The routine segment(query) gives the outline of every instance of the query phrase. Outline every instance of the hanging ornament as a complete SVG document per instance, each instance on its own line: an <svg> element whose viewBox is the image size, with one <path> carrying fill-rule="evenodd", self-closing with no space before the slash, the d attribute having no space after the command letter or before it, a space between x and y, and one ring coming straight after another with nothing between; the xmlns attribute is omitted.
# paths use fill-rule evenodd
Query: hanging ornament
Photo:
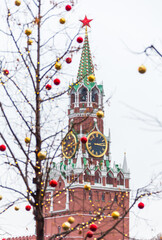
<svg viewBox="0 0 162 240"><path fill-rule="evenodd" d="M28 137L25 138L25 143L28 143L26 144L30 143L30 138Z"/></svg>
<svg viewBox="0 0 162 240"><path fill-rule="evenodd" d="M62 228L65 230L69 230L70 226L71 226L69 222L65 222L62 224Z"/></svg>
<svg viewBox="0 0 162 240"><path fill-rule="evenodd" d="M16 0L15 3L16 6L20 6L21 5L21 1L20 0Z"/></svg>
<svg viewBox="0 0 162 240"><path fill-rule="evenodd" d="M90 82L94 82L95 78L96 77L92 74L88 76L89 83Z"/></svg>
<svg viewBox="0 0 162 240"><path fill-rule="evenodd" d="M120 215L118 211L113 211L115 212L112 212L111 216L115 219L118 219Z"/></svg>
<svg viewBox="0 0 162 240"><path fill-rule="evenodd" d="M90 184L86 184L85 186L84 184L84 189L87 190L91 190L91 185Z"/></svg>
<svg viewBox="0 0 162 240"><path fill-rule="evenodd" d="M25 30L25 33L28 37L32 32L32 30L28 28L28 29Z"/></svg>
<svg viewBox="0 0 162 240"><path fill-rule="evenodd" d="M65 9L67 10L65 11L70 11L72 7L70 6L72 5L66 5Z"/></svg>
<svg viewBox="0 0 162 240"><path fill-rule="evenodd" d="M98 118L103 118L104 116L104 115L103 111L99 110L96 114Z"/></svg>
<svg viewBox="0 0 162 240"><path fill-rule="evenodd" d="M70 224L74 223L75 219L74 217L70 216L68 219L68 221Z"/></svg>
<svg viewBox="0 0 162 240"><path fill-rule="evenodd" d="M143 65L141 65L138 69L139 73L144 74L146 71L146 67Z"/></svg>
<svg viewBox="0 0 162 240"><path fill-rule="evenodd" d="M94 232L96 231L98 227L97 226L96 224L91 224L90 226L90 230Z"/></svg>
<svg viewBox="0 0 162 240"><path fill-rule="evenodd" d="M47 158L46 157L47 153L43 151L40 151L37 155L39 159L39 160L43 160Z"/></svg>
<svg viewBox="0 0 162 240"><path fill-rule="evenodd" d="M27 43L28 45L32 45L33 41L32 39L28 39Z"/></svg>
<svg viewBox="0 0 162 240"><path fill-rule="evenodd" d="M87 237L90 238L92 238L93 234L93 232L92 231L88 231L87 233Z"/></svg>
<svg viewBox="0 0 162 240"><path fill-rule="evenodd" d="M138 208L143 209L144 207L144 203L140 202L139 204L138 202Z"/></svg>
<svg viewBox="0 0 162 240"><path fill-rule="evenodd" d="M78 43L82 43L83 42L83 38L82 37L78 37L77 40Z"/></svg>
<svg viewBox="0 0 162 240"><path fill-rule="evenodd" d="M3 73L5 76L9 75L9 70L5 69L4 68Z"/></svg>
<svg viewBox="0 0 162 240"><path fill-rule="evenodd" d="M30 211L31 210L31 206L30 205L26 205L25 209L27 210L25 211Z"/></svg>
<svg viewBox="0 0 162 240"><path fill-rule="evenodd" d="M80 138L82 139L80 139L83 144L85 144L87 142L87 138L84 136L82 137Z"/></svg>
<svg viewBox="0 0 162 240"><path fill-rule="evenodd" d="M56 70L60 70L62 67L61 63L57 62L55 64L55 68Z"/></svg>
<svg viewBox="0 0 162 240"><path fill-rule="evenodd" d="M69 57L67 58L66 59L66 63L70 64L72 61L73 60Z"/></svg>
<svg viewBox="0 0 162 240"><path fill-rule="evenodd" d="M0 151L5 151L6 150L6 146L4 145L0 145Z"/></svg>
<svg viewBox="0 0 162 240"><path fill-rule="evenodd" d="M60 20L59 20L61 24L64 24L66 22L65 18L60 18Z"/></svg>
<svg viewBox="0 0 162 240"><path fill-rule="evenodd" d="M56 187L58 183L57 182L57 181L53 179L53 180L50 181L49 184L51 187Z"/></svg>
<svg viewBox="0 0 162 240"><path fill-rule="evenodd" d="M49 84L47 84L46 87L47 90L51 90L52 86Z"/></svg>
<svg viewBox="0 0 162 240"><path fill-rule="evenodd" d="M53 79L55 80L53 81L55 85L59 85L60 83L60 79L56 78L57 79Z"/></svg>
<svg viewBox="0 0 162 240"><path fill-rule="evenodd" d="M15 211L18 211L19 209L20 208L16 206L14 207Z"/></svg>
<svg viewBox="0 0 162 240"><path fill-rule="evenodd" d="M1 201L3 197L1 196L3 195L0 195L0 199Z"/></svg>

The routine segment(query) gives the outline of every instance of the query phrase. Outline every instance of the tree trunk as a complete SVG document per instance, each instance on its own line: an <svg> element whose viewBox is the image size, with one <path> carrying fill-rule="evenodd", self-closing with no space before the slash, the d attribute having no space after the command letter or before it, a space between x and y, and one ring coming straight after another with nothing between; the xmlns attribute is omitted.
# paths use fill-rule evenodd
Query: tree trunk
<svg viewBox="0 0 162 240"><path fill-rule="evenodd" d="M36 218L36 239L39 240L44 240L44 219L41 215L40 217L40 213L38 212L37 211L38 216Z"/></svg>

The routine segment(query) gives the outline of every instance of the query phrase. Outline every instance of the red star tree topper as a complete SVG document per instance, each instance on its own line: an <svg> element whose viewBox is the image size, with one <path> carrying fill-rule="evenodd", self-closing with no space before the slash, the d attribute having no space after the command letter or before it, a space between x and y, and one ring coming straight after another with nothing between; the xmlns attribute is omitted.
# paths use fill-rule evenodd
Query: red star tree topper
<svg viewBox="0 0 162 240"><path fill-rule="evenodd" d="M83 23L82 27L86 26L90 27L89 23L94 19L87 19L87 18L86 14L84 20L79 20Z"/></svg>

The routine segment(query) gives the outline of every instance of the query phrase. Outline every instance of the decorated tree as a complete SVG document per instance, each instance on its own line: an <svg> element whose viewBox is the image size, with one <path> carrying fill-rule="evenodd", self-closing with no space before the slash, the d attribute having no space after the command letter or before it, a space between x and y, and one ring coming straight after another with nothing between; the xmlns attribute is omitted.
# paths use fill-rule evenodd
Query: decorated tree
<svg viewBox="0 0 162 240"><path fill-rule="evenodd" d="M1 30L0 29L1 37L4 41L3 48L0 49L1 53L1 86L0 93L2 97L0 103L1 113L0 117L1 125L0 135L1 143L0 149L5 171L11 171L10 179L1 181L1 188L5 188L12 192L13 198L10 202L6 203L6 210L19 202L23 199L27 199L26 211L32 210L36 223L36 231L37 239L44 239L44 218L43 214L44 196L49 182L49 174L54 158L57 163L57 159L60 154L60 135L63 131L63 127L68 128L63 124L64 111L61 107L61 102L58 103L58 99L68 91L69 87L68 70L68 66L71 62L73 53L78 51L80 47L79 25L76 31L72 25L72 32L67 22L66 24L66 17L72 16L72 8L76 5L72 0L69 4L65 1L21 1L17 0L15 1L3 1L2 6L3 12ZM10 183L13 179L17 182L16 185ZM56 182L50 182L53 187ZM16 205L15 210L20 210Z"/></svg>

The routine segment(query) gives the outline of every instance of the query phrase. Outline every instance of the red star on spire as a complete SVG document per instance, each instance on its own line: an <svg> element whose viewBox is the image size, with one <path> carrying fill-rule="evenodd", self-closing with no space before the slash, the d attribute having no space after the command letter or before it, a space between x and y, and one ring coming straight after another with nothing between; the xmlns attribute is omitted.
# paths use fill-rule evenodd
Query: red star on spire
<svg viewBox="0 0 162 240"><path fill-rule="evenodd" d="M87 19L87 18L86 14L84 20L79 20L83 23L82 27L86 26L90 27L89 23L94 19Z"/></svg>

